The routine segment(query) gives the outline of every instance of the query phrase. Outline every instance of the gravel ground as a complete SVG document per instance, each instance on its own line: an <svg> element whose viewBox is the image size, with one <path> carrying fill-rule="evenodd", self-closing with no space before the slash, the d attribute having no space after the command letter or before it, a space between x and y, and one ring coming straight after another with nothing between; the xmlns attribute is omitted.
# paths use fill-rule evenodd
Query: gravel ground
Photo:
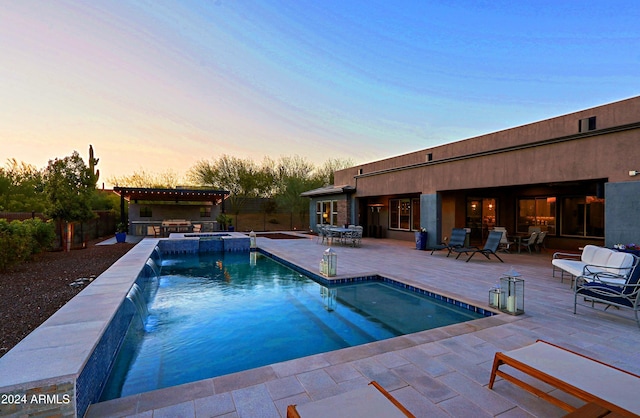
<svg viewBox="0 0 640 418"><path fill-rule="evenodd" d="M86 286L73 287L69 284L78 279L96 277L132 248L133 244L124 243L112 245L94 245L104 239L88 242L87 248L74 250L67 252L48 252L39 255L33 260L5 273L0 273L0 357L36 328Z"/></svg>

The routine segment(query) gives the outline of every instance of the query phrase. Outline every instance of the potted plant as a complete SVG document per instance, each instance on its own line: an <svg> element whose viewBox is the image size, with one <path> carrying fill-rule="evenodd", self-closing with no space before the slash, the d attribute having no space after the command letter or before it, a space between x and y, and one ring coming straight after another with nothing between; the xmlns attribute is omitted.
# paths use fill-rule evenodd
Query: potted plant
<svg viewBox="0 0 640 418"><path fill-rule="evenodd" d="M216 219L219 224L221 230L226 231L226 230L233 231L232 218L231 216L227 216L226 214L222 213L220 213L217 217Z"/></svg>
<svg viewBox="0 0 640 418"><path fill-rule="evenodd" d="M420 231L416 231L415 234L416 249L419 250L426 250L427 244L427 232L426 228L421 228Z"/></svg>
<svg viewBox="0 0 640 418"><path fill-rule="evenodd" d="M117 243L123 243L126 241L127 225L121 222L116 225L116 235L115 233Z"/></svg>

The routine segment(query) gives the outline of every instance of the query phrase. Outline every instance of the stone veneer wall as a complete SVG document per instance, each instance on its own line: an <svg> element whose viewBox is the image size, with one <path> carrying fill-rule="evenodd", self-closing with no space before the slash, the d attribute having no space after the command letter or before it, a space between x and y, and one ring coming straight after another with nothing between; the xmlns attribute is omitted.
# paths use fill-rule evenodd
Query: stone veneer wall
<svg viewBox="0 0 640 418"><path fill-rule="evenodd" d="M342 200L337 200L337 221L338 225L343 225L348 224L350 223L349 216L347 200L346 201L343 196Z"/></svg>
<svg viewBox="0 0 640 418"><path fill-rule="evenodd" d="M9 404L0 404L0 416L25 417L30 416L65 417L75 417L75 404L73 395L75 391L74 382L70 381L68 382L60 382L35 388L31 388L26 390L17 390L9 392L2 392L2 397L7 396L2 400L10 402Z"/></svg>

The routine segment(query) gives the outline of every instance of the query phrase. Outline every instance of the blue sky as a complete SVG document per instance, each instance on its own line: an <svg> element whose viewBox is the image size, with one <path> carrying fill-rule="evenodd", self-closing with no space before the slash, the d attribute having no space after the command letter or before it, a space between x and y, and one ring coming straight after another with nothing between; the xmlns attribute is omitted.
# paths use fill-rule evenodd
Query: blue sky
<svg viewBox="0 0 640 418"><path fill-rule="evenodd" d="M492 132L631 97L640 94L640 5L635 1L336 1L227 1L63 1L0 1L0 164L10 157L43 168L51 158L68 156L76 149L87 159L89 144L93 144L104 181L142 169L152 172L171 170L182 175L199 160L227 154L256 159L298 154L319 165L329 158L350 158L358 164Z"/></svg>

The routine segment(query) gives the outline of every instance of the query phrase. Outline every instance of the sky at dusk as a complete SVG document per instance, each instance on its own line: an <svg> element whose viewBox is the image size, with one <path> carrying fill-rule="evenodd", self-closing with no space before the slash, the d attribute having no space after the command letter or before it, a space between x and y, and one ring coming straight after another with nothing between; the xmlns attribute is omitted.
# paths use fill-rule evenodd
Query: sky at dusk
<svg viewBox="0 0 640 418"><path fill-rule="evenodd" d="M89 143L100 160L101 182L138 171L159 172L170 170L182 175L199 160L211 160L225 154L262 161L263 157L301 156L318 165L330 158L349 158L359 164L517 126L638 95L640 91L640 6L636 0L620 1L506 1L462 0L458 1L298 0L64 1L0 0L0 166L11 157L43 169L52 158L69 156L76 149L87 162Z"/></svg>

